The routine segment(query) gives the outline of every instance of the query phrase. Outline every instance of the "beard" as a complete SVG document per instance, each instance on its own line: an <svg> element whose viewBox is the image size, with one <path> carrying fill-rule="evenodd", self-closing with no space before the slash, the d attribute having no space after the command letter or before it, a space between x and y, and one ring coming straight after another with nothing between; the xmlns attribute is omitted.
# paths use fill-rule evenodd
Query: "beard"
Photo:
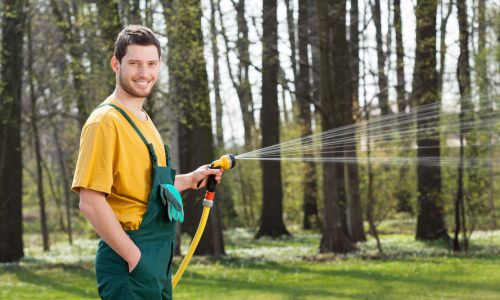
<svg viewBox="0 0 500 300"><path fill-rule="evenodd" d="M141 90L137 89L130 85L128 81L123 78L122 77L121 73L120 72L119 79L119 83L123 90L133 97L142 98L148 97L151 94L152 88L151 86L150 88L145 90Z"/></svg>

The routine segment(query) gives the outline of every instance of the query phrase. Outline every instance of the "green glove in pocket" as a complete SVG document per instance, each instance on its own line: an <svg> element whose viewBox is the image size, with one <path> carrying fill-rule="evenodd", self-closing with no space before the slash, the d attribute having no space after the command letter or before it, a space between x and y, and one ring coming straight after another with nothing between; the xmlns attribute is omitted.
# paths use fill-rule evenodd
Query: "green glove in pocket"
<svg viewBox="0 0 500 300"><path fill-rule="evenodd" d="M184 214L182 200L181 196L177 189L173 185L169 184L161 184L161 188L160 193L163 205L167 207L168 216L170 221L178 221L182 223L184 219Z"/></svg>

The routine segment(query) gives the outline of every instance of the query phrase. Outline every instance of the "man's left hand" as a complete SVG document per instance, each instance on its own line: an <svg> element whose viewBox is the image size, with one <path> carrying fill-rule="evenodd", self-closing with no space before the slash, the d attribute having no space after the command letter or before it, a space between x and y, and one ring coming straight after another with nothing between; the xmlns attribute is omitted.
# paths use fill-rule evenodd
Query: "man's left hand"
<svg viewBox="0 0 500 300"><path fill-rule="evenodd" d="M222 177L223 169L211 169L209 164L198 167L195 171L191 172L191 188L193 189L197 189L205 187L208 179L208 176L213 175L215 175L215 179L218 185L220 182Z"/></svg>

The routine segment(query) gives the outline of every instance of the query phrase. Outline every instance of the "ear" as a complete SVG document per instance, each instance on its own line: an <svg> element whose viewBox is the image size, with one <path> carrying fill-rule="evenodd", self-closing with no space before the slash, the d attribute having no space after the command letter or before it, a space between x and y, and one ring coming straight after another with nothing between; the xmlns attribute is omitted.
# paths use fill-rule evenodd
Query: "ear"
<svg viewBox="0 0 500 300"><path fill-rule="evenodd" d="M115 70L115 72L119 71L120 65L120 64L118 60L114 55L111 59L110 64L111 67L114 72Z"/></svg>

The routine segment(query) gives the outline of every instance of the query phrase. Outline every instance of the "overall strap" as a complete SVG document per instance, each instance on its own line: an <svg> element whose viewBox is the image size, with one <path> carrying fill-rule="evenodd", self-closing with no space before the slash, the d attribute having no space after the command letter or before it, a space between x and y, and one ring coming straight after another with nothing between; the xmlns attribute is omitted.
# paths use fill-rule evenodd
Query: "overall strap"
<svg viewBox="0 0 500 300"><path fill-rule="evenodd" d="M96 109L103 106L111 106L117 110L125 117L136 132L140 137L144 143L147 147L153 164L154 166L158 165L158 160L156 154L154 150L153 144L148 142L148 141L137 127L135 124L126 112L121 108L114 104L110 103L105 103L96 107Z"/></svg>
<svg viewBox="0 0 500 300"><path fill-rule="evenodd" d="M167 167L171 167L171 160L169 146L165 144L164 146L165 152L167 159Z"/></svg>

